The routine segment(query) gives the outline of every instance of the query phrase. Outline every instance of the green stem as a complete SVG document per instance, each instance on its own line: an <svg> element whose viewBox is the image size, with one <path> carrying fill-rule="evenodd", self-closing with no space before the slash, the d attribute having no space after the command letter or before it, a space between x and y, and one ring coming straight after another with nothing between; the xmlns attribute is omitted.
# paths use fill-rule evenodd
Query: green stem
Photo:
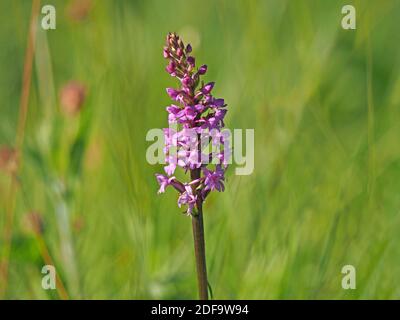
<svg viewBox="0 0 400 320"><path fill-rule="evenodd" d="M203 222L202 201L200 198L197 203L197 213L192 215L192 228L193 232L194 246L196 262L196 267L198 283L199 295L199 300L208 300L208 288L207 273L205 251L204 228ZM191 179L194 180L200 178L200 169L196 169L191 171ZM195 185L193 188L195 189Z"/></svg>

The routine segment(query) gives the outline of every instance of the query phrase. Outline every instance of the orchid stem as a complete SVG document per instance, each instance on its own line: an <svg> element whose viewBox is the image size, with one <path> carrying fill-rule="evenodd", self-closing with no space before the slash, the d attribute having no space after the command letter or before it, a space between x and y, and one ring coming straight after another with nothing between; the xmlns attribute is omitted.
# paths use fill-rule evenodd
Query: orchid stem
<svg viewBox="0 0 400 320"><path fill-rule="evenodd" d="M202 199L197 200L197 214L192 214L192 224L193 234L196 265L197 277L198 281L199 297L200 300L208 300L208 287L207 274L206 261L205 250L204 227L203 220L202 203ZM196 169L191 171L191 176L192 180L198 179L200 176L200 169Z"/></svg>

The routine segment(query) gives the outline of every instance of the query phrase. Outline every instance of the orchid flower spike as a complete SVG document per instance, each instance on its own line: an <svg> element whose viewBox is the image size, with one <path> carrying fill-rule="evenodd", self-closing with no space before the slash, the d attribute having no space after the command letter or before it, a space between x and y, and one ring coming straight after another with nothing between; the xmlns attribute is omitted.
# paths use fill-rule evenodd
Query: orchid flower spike
<svg viewBox="0 0 400 320"><path fill-rule="evenodd" d="M168 33L166 40L166 45L163 49L163 57L168 60L166 70L169 74L179 80L179 88L167 88L166 92L174 102L166 108L168 115L168 122L170 126L174 126L179 130L164 129L165 141L164 151L166 162L165 171L166 175L156 174L157 180L160 186L159 193L163 193L168 186L172 186L179 192L178 207L185 205L187 215L196 214L196 207L203 202L211 191L224 191L225 172L230 150L226 145L227 141L227 136L223 134L224 121L227 111L224 99L216 98L211 94L216 83L212 82L204 83L201 79L208 71L207 65L202 65L196 70L196 60L192 54L192 48L190 44L186 46L176 33ZM197 172L195 178L188 182L181 182L173 175L178 167L191 172ZM208 149L212 143L211 151Z"/></svg>

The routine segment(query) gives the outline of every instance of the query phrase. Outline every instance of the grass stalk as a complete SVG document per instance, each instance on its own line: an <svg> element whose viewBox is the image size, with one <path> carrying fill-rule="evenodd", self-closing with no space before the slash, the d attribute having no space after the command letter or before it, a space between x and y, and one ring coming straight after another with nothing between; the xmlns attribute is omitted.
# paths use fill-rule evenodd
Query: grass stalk
<svg viewBox="0 0 400 320"><path fill-rule="evenodd" d="M33 60L34 56L36 37L37 22L40 6L40 0L34 0L32 3L31 15L27 40L27 46L25 54L22 82L22 88L20 101L19 114L16 137L15 148L17 150L19 159L18 170L20 170L22 159L21 152L24 136L29 103L29 96L31 84ZM14 214L17 192L18 184L17 180L18 176L18 171L12 176L9 191L8 204L6 210L6 222L4 232L4 244L0 278L0 298L4 297L6 293L8 281L9 262L11 249L12 233L14 221Z"/></svg>

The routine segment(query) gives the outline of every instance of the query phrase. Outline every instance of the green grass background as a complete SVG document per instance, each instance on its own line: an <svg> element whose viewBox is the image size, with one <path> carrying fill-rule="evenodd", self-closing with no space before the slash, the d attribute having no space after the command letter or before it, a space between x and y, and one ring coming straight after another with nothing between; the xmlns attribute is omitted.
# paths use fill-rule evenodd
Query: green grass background
<svg viewBox="0 0 400 320"><path fill-rule="evenodd" d="M215 94L229 103L226 125L230 128L255 128L255 170L251 176L235 176L233 165L227 174L226 192L209 196L204 208L208 271L215 299L392 299L400 297L400 216L400 108L400 0L371 1L227 0L182 1L94 1L87 18L80 22L71 21L65 13L70 1L47 0L57 9L57 29L38 33L27 124L22 156L23 160L15 212L7 299L58 299L57 293L41 289L43 263L35 238L23 228L24 215L33 210L42 213L45 226L44 239L71 298L108 299L191 299L197 297L197 292L190 218L182 215L176 204L177 194L172 190L158 197L154 173L162 171L162 166L146 163L145 152L150 143L144 140L148 129L165 127L167 123L165 108L170 102L164 88L178 85L165 71L162 49L167 32L176 31L188 42L194 42L194 53L199 64L208 63L207 81L216 81ZM14 145L24 57L31 5L29 0L0 2L0 145ZM79 80L87 86L88 93L82 114L75 118L65 118L59 110L58 91L68 80ZM348 31L341 29L342 5L354 4L357 11L357 30ZM0 231L4 231L9 177L0 171ZM357 290L343 290L341 268L349 263L357 269Z"/></svg>

